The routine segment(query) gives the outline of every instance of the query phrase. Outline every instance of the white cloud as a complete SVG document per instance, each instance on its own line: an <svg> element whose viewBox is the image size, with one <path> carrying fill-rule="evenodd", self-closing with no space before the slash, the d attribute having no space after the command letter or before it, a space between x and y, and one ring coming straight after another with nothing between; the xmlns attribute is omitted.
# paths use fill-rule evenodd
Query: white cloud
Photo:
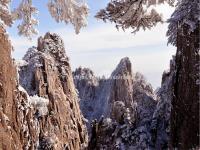
<svg viewBox="0 0 200 150"><path fill-rule="evenodd" d="M24 37L16 36L18 37L10 37L11 42L13 47L14 47L14 51L12 55L14 55L12 56L18 59L22 57L24 55L28 48L33 47L31 46L36 46L37 41L35 37L32 41L31 39L31 41Z"/></svg>
<svg viewBox="0 0 200 150"><path fill-rule="evenodd" d="M132 32L130 31L125 31L127 32L120 31L122 30L118 31L111 25L107 25L93 28L94 29L86 30L82 31L79 35L76 35L72 32L67 32L65 28L56 30L54 31L59 34L63 39L67 48L67 49L72 50L76 52L93 51L95 51L105 49L113 49L126 48L138 46L153 45L160 43L165 43L167 42L167 38L165 36L167 28L167 24L161 25L159 24L158 26L150 31L143 31L139 32L135 35L129 32Z"/></svg>
<svg viewBox="0 0 200 150"><path fill-rule="evenodd" d="M108 77L115 68L119 62L121 58L125 57L129 57L132 63L133 68L133 72L141 72L154 87L155 88L160 85L163 71L169 68L169 63L171 58L174 53L175 55L175 48L171 46L166 47L168 46L160 44L162 45L156 45L148 47L139 46L131 48L126 49L114 50L108 50L95 52L81 53L75 53L71 51L67 52L70 57L70 61L73 69L79 67L79 66L88 67L92 69L95 73L95 74L100 76L105 75Z"/></svg>

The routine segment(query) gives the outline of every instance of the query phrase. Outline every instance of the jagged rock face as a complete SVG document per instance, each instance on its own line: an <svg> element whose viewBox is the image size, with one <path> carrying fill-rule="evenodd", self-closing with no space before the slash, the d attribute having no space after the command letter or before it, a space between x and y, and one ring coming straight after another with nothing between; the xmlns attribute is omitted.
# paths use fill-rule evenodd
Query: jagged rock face
<svg viewBox="0 0 200 150"><path fill-rule="evenodd" d="M111 75L110 81L109 81L111 86L110 89L110 95L108 103L109 103L111 112L108 113L111 114L112 119L116 117L112 115L113 106L114 102L118 101L122 101L125 105L125 107L130 108L132 111L133 101L133 92L132 94L133 88L133 82L132 67L131 63L129 59L129 58L126 57L122 59L118 65Z"/></svg>
<svg viewBox="0 0 200 150"><path fill-rule="evenodd" d="M145 82L144 78L137 74L133 83L133 89L135 89L133 92L133 99L135 100L131 111L129 107L128 107L121 101L114 101L113 106L112 112L114 115L113 119L107 118L101 118L98 122L96 121L92 122L92 134L91 139L89 145L89 149L93 150L94 149L125 149L129 150L136 149L147 149L151 147L151 123L153 118L153 114L156 107L156 102L154 99L154 95L150 85Z"/></svg>
<svg viewBox="0 0 200 150"><path fill-rule="evenodd" d="M94 75L93 71L88 68L84 68L80 67L79 68L74 71L76 72L73 72L73 76L75 80L76 89L79 91L79 95L80 97L84 97L86 99L94 99L95 97L95 93L94 91L96 86L98 86L99 82L99 81ZM78 82L79 81L81 82Z"/></svg>
<svg viewBox="0 0 200 150"><path fill-rule="evenodd" d="M15 105L15 100L14 102L15 96L16 83L16 79L15 77L16 71L14 68L13 62L11 58L11 45L5 30L1 25L0 28L0 77L0 131L1 129L0 137L1 141L0 145L0 149L13 149L15 148L14 144L16 144L16 146L20 146L20 142L18 139L18 135L14 130L14 126L12 125L17 125L15 117L17 113Z"/></svg>
<svg viewBox="0 0 200 150"><path fill-rule="evenodd" d="M103 115L107 117L114 117L112 112L113 108L113 105L115 101L120 101L124 102L125 106L131 108L132 104L133 106L132 91L133 79L131 65L129 58L125 58L120 61L120 62L115 70L114 70L109 79L98 79L90 69L86 68L79 68L73 73L75 85L79 93L81 110L82 110L85 117L86 118L90 121L93 119L99 119Z"/></svg>
<svg viewBox="0 0 200 150"><path fill-rule="evenodd" d="M82 100L80 102L80 106L85 118L89 119L91 118L93 113L94 113L94 106L96 102L97 96L98 96L96 92L98 91L99 81L94 75L94 73L89 68L85 68L79 67L81 68L76 69L74 73L73 71L73 76L76 87L77 91L78 89L79 96Z"/></svg>
<svg viewBox="0 0 200 150"><path fill-rule="evenodd" d="M0 115L0 131L1 129L0 137L1 141L0 145L0 149L10 150L21 149L35 149L34 143L37 143L37 132L34 128L34 116L31 110L32 110L31 106L28 103L28 97L25 91L21 90L22 89L17 87L19 87L17 80L16 66L11 58L11 45L5 30L4 28L0 27L0 54L1 52L0 59Z"/></svg>
<svg viewBox="0 0 200 150"><path fill-rule="evenodd" d="M170 70L163 73L162 80L161 88L157 91L157 100L158 102L155 110L154 111L150 129L151 129L151 147L154 149L167 149L171 146L169 146L170 136L170 123L171 107L171 103L173 96L174 89L173 86L176 71L175 66L175 57L173 57L173 58L170 62Z"/></svg>
<svg viewBox="0 0 200 150"><path fill-rule="evenodd" d="M129 107L129 106L133 105L132 91L133 79L132 70L132 66L130 61L129 58L123 58L118 65L111 75L111 79L110 79L112 83L111 84L111 92L110 103L114 103L114 101L120 101L124 102L125 106Z"/></svg>
<svg viewBox="0 0 200 150"><path fill-rule="evenodd" d="M134 74L132 72L132 68L130 60L127 58L123 58L118 65L111 75L110 79L99 79L95 77L91 70L87 69L79 68L73 73L75 81L75 84L80 94L80 103L84 113L85 117L90 121L93 119L98 119L93 121L92 122L92 129L88 127L91 135L91 139L89 145L89 149L93 150L94 149L144 149L149 147L151 143L151 132L150 128L157 102L155 99L155 95L152 88L150 84L147 83L142 75L138 73ZM92 107L92 111L87 110L88 106ZM87 79L88 75L94 79ZM106 118L100 118L102 114Z"/></svg>
<svg viewBox="0 0 200 150"><path fill-rule="evenodd" d="M120 101L124 103L126 108L127 106L132 112L135 106L134 101L141 106L145 106L145 101L153 103L151 108L155 107L155 100L153 90L150 84L146 84L144 77L140 74L133 75L131 62L128 57L122 59L116 68L108 79L100 79L94 76L94 73L90 69L86 68L79 68L73 73L75 85L79 92L81 108L83 111L86 118L90 120L93 119L100 119L101 115L104 115L105 117L109 117L113 118L113 106L116 101Z"/></svg>
<svg viewBox="0 0 200 150"><path fill-rule="evenodd" d="M162 80L162 85L158 93L158 103L155 111L153 116L153 120L151 126L153 148L158 149L165 149L169 148L174 149L174 148L183 149L198 149L199 145L199 27L192 33L188 32L187 27L183 27L178 35L177 44L177 52L175 57L171 60L170 65L170 71L164 72Z"/></svg>
<svg viewBox="0 0 200 150"><path fill-rule="evenodd" d="M38 129L38 135L39 149L47 149L51 148L56 149L73 149L75 150L82 149L87 146L87 134L85 126L83 122L83 117L80 111L78 101L77 94L74 85L71 70L68 59L65 53L64 45L60 37L55 34L47 33L44 38L40 37L38 41L38 48L30 48L27 53L24 57L25 65L21 66L19 71L20 83L23 88L27 91L30 96L30 100L32 104L35 108L35 115L37 119Z"/></svg>
<svg viewBox="0 0 200 150"><path fill-rule="evenodd" d="M156 104L157 104L156 97L155 95L152 87L151 84L147 83L145 78L142 74L138 73L136 73L134 77L133 83L132 88L133 86L133 101L136 106L134 106L137 110L136 119L137 117L137 124L143 124L151 121L153 114L155 110Z"/></svg>
<svg viewBox="0 0 200 150"><path fill-rule="evenodd" d="M74 85L71 71L68 60L65 54L63 42L57 35L53 34L47 33L44 38L40 38L39 45L44 47L41 49L31 48L24 57L23 65L18 64L20 77L17 75L15 67L10 57L11 49L10 41L9 41L4 29L0 27L0 53L1 51L0 60L0 107L1 105L0 114L0 127L1 131L0 136L1 141L0 144L0 149L10 150L31 149L43 149L41 150L50 149L61 150L66 149L75 150L84 149L87 145L87 135L86 128L83 122L83 117L79 109L78 100Z"/></svg>
<svg viewBox="0 0 200 150"><path fill-rule="evenodd" d="M173 85L174 89L174 96L172 100L171 128L171 141L172 147L176 147L180 149L189 149L194 148L199 146L199 90L200 92L199 85L200 81L199 76L199 49L200 51L199 42L200 28L198 23L196 30L190 33L187 26L183 26L180 30L181 30L177 36L177 46L176 61L175 59L176 65L176 75L175 80Z"/></svg>

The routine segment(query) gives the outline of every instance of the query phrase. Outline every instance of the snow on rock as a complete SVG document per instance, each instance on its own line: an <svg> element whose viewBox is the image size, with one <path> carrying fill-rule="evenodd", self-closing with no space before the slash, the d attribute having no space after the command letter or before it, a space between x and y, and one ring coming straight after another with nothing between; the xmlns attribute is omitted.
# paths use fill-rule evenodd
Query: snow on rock
<svg viewBox="0 0 200 150"><path fill-rule="evenodd" d="M35 106L37 110L37 115L39 116L43 116L48 114L48 108L47 107L49 103L49 100L41 97L39 97L36 95L32 96L30 96L30 101L31 105Z"/></svg>
<svg viewBox="0 0 200 150"><path fill-rule="evenodd" d="M73 72L74 80L75 85L79 93L81 110L83 111L84 117L90 121L96 118L96 119L100 119L102 115L110 117L112 113L112 107L114 102L116 101L120 101L124 102L126 106L131 107L133 102L132 101L132 77L131 64L129 59L127 58L123 58L125 59L122 59L115 71L114 71L109 79L101 79L97 77L96 78L94 74L90 69L86 68L79 68L74 71L76 72Z"/></svg>
<svg viewBox="0 0 200 150"><path fill-rule="evenodd" d="M29 96L26 90L20 85L18 86L18 90L24 94L27 100L26 104L26 108L24 104L24 106L19 105L19 106L22 110L26 110L29 107L31 107L35 109L36 111L35 113L37 117L43 116L47 115L49 111L48 110L49 99L48 99L41 97L37 96L39 95Z"/></svg>
<svg viewBox="0 0 200 150"><path fill-rule="evenodd" d="M127 73L127 75L133 72L129 72L132 70L132 65L129 58L127 57L123 58L122 58L114 71L113 71L111 76L114 77L120 74L121 73L122 74L123 73Z"/></svg>
<svg viewBox="0 0 200 150"><path fill-rule="evenodd" d="M151 121L153 114L154 111L156 106L157 100L156 102L156 97L153 91L151 84L147 83L147 82L145 78L142 74L138 73L136 73L134 77L133 86L133 100L136 105L135 110L136 108L136 114L137 118L139 118L137 122L139 123L137 124L143 124Z"/></svg>
<svg viewBox="0 0 200 150"><path fill-rule="evenodd" d="M154 112L157 104L156 95L154 94L152 86L148 83L146 81L143 75L139 73L132 73L132 66L130 61L127 57L122 59L116 68L108 79L102 79L95 77L93 73L90 69L84 68L80 68L76 70L73 74L76 87L80 94L80 104L83 111L84 117L92 124L92 128L88 126L91 138L89 145L89 149L142 149L149 148L151 144L151 124L153 117ZM80 76L82 77L78 79L74 77Z"/></svg>
<svg viewBox="0 0 200 150"><path fill-rule="evenodd" d="M11 56L11 45L5 32L0 28L0 49L1 53L0 58L0 82L2 86L0 86L0 129L1 127L0 140L1 138L0 147L4 149L14 150L15 149L19 150L24 149L24 150L33 149L54 149L58 150L67 149L73 150L86 149L88 141L86 127L84 123L84 119L79 108L78 101L78 97L74 85L71 70L68 59L65 53L64 45L61 38L55 34L47 33L44 37L40 38L40 46L44 48L42 49L34 47L30 48L24 57L22 63L14 63L10 56ZM17 77L17 71L19 72L19 76ZM15 69L17 65L19 69ZM5 116L10 119L5 119Z"/></svg>
<svg viewBox="0 0 200 150"><path fill-rule="evenodd" d="M19 68L23 66L26 66L28 63L24 60L18 60L15 62L16 64Z"/></svg>
<svg viewBox="0 0 200 150"><path fill-rule="evenodd" d="M20 67L19 73L20 77L19 81L22 87L26 90L29 95L29 102L34 110L34 114L38 121L35 125L39 130L38 145L39 149L65 149L81 149L87 146L87 133L86 128L84 124L84 119L80 111L78 103L78 99L76 91L74 86L71 69L69 63L68 57L66 55L63 40L56 34L46 33L44 37L40 37L38 40L38 46L30 48L27 52L23 58L27 63L27 65Z"/></svg>
<svg viewBox="0 0 200 150"><path fill-rule="evenodd" d="M127 107L123 101L115 101L112 106L113 110L112 111L115 117L109 116L112 118L100 118L97 122L97 120L92 121L91 138L89 144L89 150L95 149L123 149L132 150L139 149L137 150L148 149L169 149L170 147L169 143L170 139L170 134L175 134L173 128L176 120L171 120L171 113L179 107L173 108L174 103L172 103L174 97L175 91L175 87L174 83L178 81L174 80L177 78L177 57L173 56L172 60L170 62L170 68L168 71L164 71L163 75L162 80L161 88L158 89L155 95L150 84L146 82L144 77L139 73L134 74L132 87L133 85L133 103L132 112L128 111ZM194 144L193 147L199 147ZM196 85L193 81L193 85L197 86ZM193 131L190 131L186 133L193 132ZM189 147L187 144L185 147ZM176 55L179 57L181 55ZM178 115L183 115L179 113ZM199 120L194 120L197 122ZM181 146L185 144L181 144Z"/></svg>
<svg viewBox="0 0 200 150"><path fill-rule="evenodd" d="M133 100L132 94L133 88L133 78L132 65L128 57L124 57L126 58L122 58L116 68L112 73L110 79L107 81L110 82L110 93L109 100L108 102L110 106L109 106L112 110L112 106L115 101L122 101L128 109L129 107L132 112ZM111 112L108 112L108 114L110 113L111 115Z"/></svg>
<svg viewBox="0 0 200 150"><path fill-rule="evenodd" d="M153 114L153 119L151 123L152 144L152 147L156 149L167 149L169 146L169 141L170 137L169 133L170 129L170 121L171 107L171 103L173 95L173 84L175 77L176 70L175 65L175 58L174 55L172 59L170 62L170 70L168 71L164 71L162 78L162 83L161 87L157 92L157 100L158 102Z"/></svg>
<svg viewBox="0 0 200 150"><path fill-rule="evenodd" d="M17 105L18 99L16 99L18 92L16 88L17 84L16 83L16 70L13 63L11 56L11 52L12 48L7 34L5 28L0 25L0 54L1 52L0 59L0 84L1 82L0 91L0 130L1 128L0 137L1 141L0 146L1 148L8 149L18 149L22 148L21 146L20 133L21 133L19 128L21 124L20 125L19 119L15 117L19 115L18 114L17 109L18 111ZM8 132L8 126L10 126L9 130ZM7 118L9 118L9 121L6 119ZM3 1L6 2L7 4L7 1ZM7 117L5 118L6 115Z"/></svg>

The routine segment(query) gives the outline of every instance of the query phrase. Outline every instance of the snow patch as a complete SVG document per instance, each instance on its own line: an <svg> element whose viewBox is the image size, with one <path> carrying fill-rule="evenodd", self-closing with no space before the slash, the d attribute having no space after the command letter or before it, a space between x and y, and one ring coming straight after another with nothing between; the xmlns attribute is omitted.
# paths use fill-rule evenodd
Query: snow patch
<svg viewBox="0 0 200 150"><path fill-rule="evenodd" d="M36 95L32 96L30 96L30 103L34 106L36 107L38 114L38 116L43 116L48 114L48 108L47 107L49 103L49 99L48 99L41 97L40 97Z"/></svg>
<svg viewBox="0 0 200 150"><path fill-rule="evenodd" d="M21 67L26 66L29 64L24 60L16 60L15 65L16 63L17 67Z"/></svg>

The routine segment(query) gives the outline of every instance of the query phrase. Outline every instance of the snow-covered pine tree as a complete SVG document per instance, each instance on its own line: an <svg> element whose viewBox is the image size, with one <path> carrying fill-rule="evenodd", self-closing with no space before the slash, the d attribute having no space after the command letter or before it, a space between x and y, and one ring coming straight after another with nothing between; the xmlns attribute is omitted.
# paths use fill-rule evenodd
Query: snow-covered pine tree
<svg viewBox="0 0 200 150"><path fill-rule="evenodd" d="M0 0L0 23L2 24L3 23L8 26L11 26L12 24L12 19L10 10L9 6L10 0Z"/></svg>
<svg viewBox="0 0 200 150"><path fill-rule="evenodd" d="M190 33L197 29L199 24L200 18L200 1L198 0L179 0L177 4L176 5L176 9L173 14L172 14L170 19L168 19L169 24L170 23L168 27L167 36L169 37L168 42L169 43L176 46L177 44L177 35L179 34L183 34L183 27L186 26L187 26L188 33Z"/></svg>
<svg viewBox="0 0 200 150"><path fill-rule="evenodd" d="M129 28L133 29L133 32L138 32L141 28L145 30L147 28L149 29L156 25L157 23L162 22L163 22L162 18L162 14L160 14L152 7L163 3L168 3L166 4L172 5L174 4L174 0L111 0L113 1L109 2L106 8L101 10L97 13L96 18L101 19L106 22L107 21L113 22L117 25L116 26L117 29L121 28L124 30Z"/></svg>
<svg viewBox="0 0 200 150"><path fill-rule="evenodd" d="M18 7L12 12L11 13L10 6L11 1L9 0L0 0L0 20L4 25L11 26L14 20L21 20L21 22L18 26L19 34L27 37L31 39L32 35L37 34L37 29L34 27L38 25L38 20L34 18L34 16L37 12L37 7L36 9L33 5L32 0L21 0L21 1ZM48 4L48 8L51 15L57 22L61 22L70 23L74 26L76 33L80 33L79 32L81 28L82 27L87 25L87 21L86 18L88 14L88 7L86 3L84 1L80 0L49 0Z"/></svg>

